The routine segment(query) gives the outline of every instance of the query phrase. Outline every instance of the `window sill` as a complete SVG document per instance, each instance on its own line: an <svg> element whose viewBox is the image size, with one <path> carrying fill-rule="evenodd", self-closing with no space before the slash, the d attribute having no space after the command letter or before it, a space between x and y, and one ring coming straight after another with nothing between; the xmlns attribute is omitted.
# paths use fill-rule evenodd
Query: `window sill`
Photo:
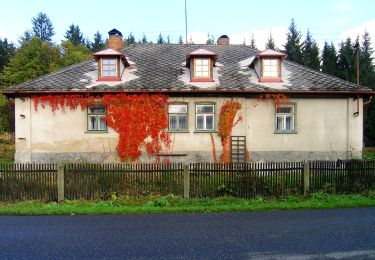
<svg viewBox="0 0 375 260"><path fill-rule="evenodd" d="M180 130L182 131L176 130L169 130L165 132L170 133L190 133L190 131L186 130Z"/></svg>
<svg viewBox="0 0 375 260"><path fill-rule="evenodd" d="M283 82L281 78L276 78L276 77L274 78L263 78L259 79L259 82L270 83L278 83Z"/></svg>
<svg viewBox="0 0 375 260"><path fill-rule="evenodd" d="M99 130L94 131L96 130L92 130L90 131L86 131L83 133L88 134L104 134L109 133L108 130L99 131Z"/></svg>
<svg viewBox="0 0 375 260"><path fill-rule="evenodd" d="M97 79L98 82L102 81L106 82L107 81L120 81L122 80L118 77L101 77Z"/></svg>
<svg viewBox="0 0 375 260"><path fill-rule="evenodd" d="M274 134L297 134L298 132L294 130L292 131L275 131Z"/></svg>
<svg viewBox="0 0 375 260"><path fill-rule="evenodd" d="M210 78L194 78L189 82L214 82L214 80Z"/></svg>
<svg viewBox="0 0 375 260"><path fill-rule="evenodd" d="M217 133L217 131L215 130L195 130L194 133Z"/></svg>

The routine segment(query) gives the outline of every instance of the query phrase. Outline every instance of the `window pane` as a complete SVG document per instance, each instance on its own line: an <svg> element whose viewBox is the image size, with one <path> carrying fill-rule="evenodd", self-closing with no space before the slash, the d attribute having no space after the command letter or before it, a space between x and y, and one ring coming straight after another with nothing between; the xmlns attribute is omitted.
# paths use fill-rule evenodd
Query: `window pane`
<svg viewBox="0 0 375 260"><path fill-rule="evenodd" d="M271 60L267 59L265 59L264 58L263 63L265 66L267 65L268 67L271 63Z"/></svg>
<svg viewBox="0 0 375 260"><path fill-rule="evenodd" d="M108 77L109 75L109 71L103 71L102 74L103 77Z"/></svg>
<svg viewBox="0 0 375 260"><path fill-rule="evenodd" d="M186 123L186 116L184 115L180 115L178 118L178 130L187 130Z"/></svg>
<svg viewBox="0 0 375 260"><path fill-rule="evenodd" d="M105 107L98 106L96 107L89 107L89 113L92 114L105 114L106 110Z"/></svg>
<svg viewBox="0 0 375 260"><path fill-rule="evenodd" d="M212 130L214 129L213 116L214 115L206 115L206 130Z"/></svg>
<svg viewBox="0 0 375 260"><path fill-rule="evenodd" d="M209 75L208 71L204 72L202 72L202 76L204 77L208 77Z"/></svg>
<svg viewBox="0 0 375 260"><path fill-rule="evenodd" d="M208 65L209 61L208 63L208 59L204 59L203 61L202 59L202 64L204 65Z"/></svg>
<svg viewBox="0 0 375 260"><path fill-rule="evenodd" d="M116 75L116 71L110 71L110 75L111 77L115 77Z"/></svg>
<svg viewBox="0 0 375 260"><path fill-rule="evenodd" d="M169 105L169 107L168 112L171 113L187 113L187 105L186 105L180 104L182 105Z"/></svg>
<svg viewBox="0 0 375 260"><path fill-rule="evenodd" d="M276 59L272 59L271 61L270 59L270 64L276 66L278 62L277 61Z"/></svg>
<svg viewBox="0 0 375 260"><path fill-rule="evenodd" d="M286 122L285 126L285 130L293 130L292 127L292 117L290 116L286 116L285 120L286 118L285 124Z"/></svg>
<svg viewBox="0 0 375 260"><path fill-rule="evenodd" d="M177 130L177 120L176 115L170 115L169 118L169 130Z"/></svg>
<svg viewBox="0 0 375 260"><path fill-rule="evenodd" d="M264 77L270 77L271 75L272 74L268 71L264 71L263 74Z"/></svg>
<svg viewBox="0 0 375 260"><path fill-rule="evenodd" d="M102 62L102 64L109 64L109 60L107 59L103 59Z"/></svg>
<svg viewBox="0 0 375 260"><path fill-rule="evenodd" d="M280 106L278 110L278 113L292 113L293 111L293 107L289 106L291 107Z"/></svg>
<svg viewBox="0 0 375 260"><path fill-rule="evenodd" d="M109 64L115 65L116 64L116 60L115 59L111 59L110 61L109 59Z"/></svg>
<svg viewBox="0 0 375 260"><path fill-rule="evenodd" d="M197 115L196 118L196 129L199 130L204 130L204 116L202 115Z"/></svg>
<svg viewBox="0 0 375 260"><path fill-rule="evenodd" d="M98 130L106 130L107 126L106 128L106 123L104 117L105 116L100 116L98 117L99 121L99 125Z"/></svg>
<svg viewBox="0 0 375 260"><path fill-rule="evenodd" d="M280 131L284 130L283 127L283 119L285 119L281 116L277 116L276 121L276 127L278 131Z"/></svg>
<svg viewBox="0 0 375 260"><path fill-rule="evenodd" d="M202 60L200 59L196 59L195 62L196 65L202 65Z"/></svg>
<svg viewBox="0 0 375 260"><path fill-rule="evenodd" d="M214 105L196 105L196 113L214 113Z"/></svg>
<svg viewBox="0 0 375 260"><path fill-rule="evenodd" d="M196 71L195 74L195 76L200 77L202 76L202 72L198 71Z"/></svg>
<svg viewBox="0 0 375 260"><path fill-rule="evenodd" d="M97 130L97 123L96 116L89 116L88 119L88 130Z"/></svg>

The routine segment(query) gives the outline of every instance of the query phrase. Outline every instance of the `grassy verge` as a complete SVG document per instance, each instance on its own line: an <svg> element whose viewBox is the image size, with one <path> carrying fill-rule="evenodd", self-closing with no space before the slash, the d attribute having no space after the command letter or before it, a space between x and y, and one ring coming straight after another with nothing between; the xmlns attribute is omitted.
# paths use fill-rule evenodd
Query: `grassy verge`
<svg viewBox="0 0 375 260"><path fill-rule="evenodd" d="M14 159L14 151L15 149L14 144L1 143L0 141L0 163L13 163Z"/></svg>
<svg viewBox="0 0 375 260"><path fill-rule="evenodd" d="M298 197L289 197L282 199L270 199L258 198L250 200L242 199L238 199L231 197L224 197L213 199L185 199L171 195L167 196L153 196L137 198L131 197L114 197L109 201L65 201L64 203L32 201L13 203L0 203L0 215L52 215L85 214L129 214L152 213L211 212L236 212L255 211L278 210L315 209L353 207L366 207L375 206L375 197L373 194L368 196L360 195L329 195L317 193L308 198Z"/></svg>

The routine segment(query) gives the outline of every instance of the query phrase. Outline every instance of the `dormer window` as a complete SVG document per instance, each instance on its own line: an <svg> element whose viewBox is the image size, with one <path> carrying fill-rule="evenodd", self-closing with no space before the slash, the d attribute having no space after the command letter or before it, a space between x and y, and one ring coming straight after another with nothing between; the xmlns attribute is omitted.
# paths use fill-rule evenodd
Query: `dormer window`
<svg viewBox="0 0 375 260"><path fill-rule="evenodd" d="M117 60L119 59L113 58L102 58L101 67L101 77L104 78L113 78L118 77L117 68Z"/></svg>
<svg viewBox="0 0 375 260"><path fill-rule="evenodd" d="M194 65L193 74L194 74L193 77L195 79L211 79L210 75L211 70L210 63L211 63L210 59L204 58L195 58L193 61Z"/></svg>
<svg viewBox="0 0 375 260"><path fill-rule="evenodd" d="M261 69L258 74L260 83L261 82L282 82L281 67L282 61L286 56L286 54L282 53L272 50L269 49L267 50L257 54L259 58L261 66Z"/></svg>
<svg viewBox="0 0 375 260"><path fill-rule="evenodd" d="M121 51L122 45L122 34L118 30L114 29L109 32L108 48L92 54L95 59L97 60L98 64L98 77L97 81L121 81L122 73L126 67L129 67L130 65L126 58L125 54Z"/></svg>
<svg viewBox="0 0 375 260"><path fill-rule="evenodd" d="M186 66L190 68L190 76L191 74L190 80L193 82L213 82L213 68L217 59L217 54L213 52L203 49L198 49L187 54Z"/></svg>
<svg viewBox="0 0 375 260"><path fill-rule="evenodd" d="M280 78L280 70L279 59L263 59L262 63L263 65L263 77L266 78Z"/></svg>

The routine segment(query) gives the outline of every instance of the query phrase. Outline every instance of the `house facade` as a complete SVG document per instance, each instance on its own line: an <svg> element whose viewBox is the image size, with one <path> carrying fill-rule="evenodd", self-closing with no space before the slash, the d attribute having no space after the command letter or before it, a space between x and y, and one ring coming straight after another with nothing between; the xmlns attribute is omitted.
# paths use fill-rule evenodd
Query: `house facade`
<svg viewBox="0 0 375 260"><path fill-rule="evenodd" d="M120 161L116 149L119 139L119 134L106 124L105 118L108 108L99 104L82 109L52 111L50 106L35 108L35 95L96 95L123 93L138 95L142 93L167 95L168 131L171 142L169 147L152 156L142 153L137 160L144 162L154 161L156 157L170 161L189 162L210 162L218 160L223 148L218 132L221 108L230 100L241 105L235 116L235 124L231 133L231 161L333 160L361 157L363 145L363 107L374 92L370 90L286 60L284 54L271 50L260 52L246 46L229 44L229 37L220 38L217 45L134 45L121 50L122 34L115 29L109 33L109 48L94 54L92 59L12 87L2 93L15 100L16 149L15 160L21 162L95 161L100 162Z"/></svg>

